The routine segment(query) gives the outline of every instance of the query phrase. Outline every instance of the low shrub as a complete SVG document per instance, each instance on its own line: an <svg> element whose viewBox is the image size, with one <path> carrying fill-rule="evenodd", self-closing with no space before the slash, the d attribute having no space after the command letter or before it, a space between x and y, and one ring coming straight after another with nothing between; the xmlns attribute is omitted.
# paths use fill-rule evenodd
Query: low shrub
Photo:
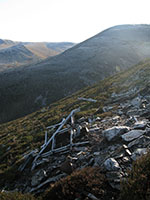
<svg viewBox="0 0 150 200"><path fill-rule="evenodd" d="M105 200L109 199L114 195L112 190L108 184L105 178L105 175L101 173L99 168L95 168L89 167L78 171L73 172L72 174L62 179L56 183L50 186L50 187L46 192L43 198L43 200L69 200L74 200L75 198L86 199L87 194L90 193L94 195L102 200L105 199Z"/></svg>
<svg viewBox="0 0 150 200"><path fill-rule="evenodd" d="M0 192L0 200L39 200L32 195L30 194L24 194L17 192L7 192L9 193L5 192Z"/></svg>
<svg viewBox="0 0 150 200"><path fill-rule="evenodd" d="M122 182L121 196L120 199L123 200L149 200L150 198L150 153L147 153L149 154L143 156L134 163L132 169L129 173L127 180Z"/></svg>

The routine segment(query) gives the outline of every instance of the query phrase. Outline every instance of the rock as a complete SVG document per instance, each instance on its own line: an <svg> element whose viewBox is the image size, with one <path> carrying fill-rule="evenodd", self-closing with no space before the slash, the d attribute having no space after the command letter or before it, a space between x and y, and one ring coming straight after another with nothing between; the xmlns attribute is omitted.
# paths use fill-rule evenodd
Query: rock
<svg viewBox="0 0 150 200"><path fill-rule="evenodd" d="M104 163L104 167L107 169L105 170L111 171L115 171L120 170L120 167L117 161L113 158L111 158L107 159Z"/></svg>
<svg viewBox="0 0 150 200"><path fill-rule="evenodd" d="M35 174L34 175L31 180L31 185L34 186L38 185L43 179L44 178L47 176L46 173L47 172L42 169L40 170Z"/></svg>
<svg viewBox="0 0 150 200"><path fill-rule="evenodd" d="M60 174L56 176L50 178L43 182L39 185L36 187L32 188L29 192L31 193L37 190L39 191L39 189L49 183L55 182L62 178L66 176L66 174L64 173L62 174Z"/></svg>
<svg viewBox="0 0 150 200"><path fill-rule="evenodd" d="M111 119L115 122L119 121L120 117L118 116L116 116Z"/></svg>
<svg viewBox="0 0 150 200"><path fill-rule="evenodd" d="M144 121L139 121L135 123L133 129L145 129L147 125L148 124Z"/></svg>
<svg viewBox="0 0 150 200"><path fill-rule="evenodd" d="M82 118L78 119L79 124L80 123L85 121L86 120L85 117L80 117Z"/></svg>
<svg viewBox="0 0 150 200"><path fill-rule="evenodd" d="M119 190L120 190L120 179L123 177L122 172L119 172L113 171L111 172L107 172L106 175L108 181L112 188Z"/></svg>
<svg viewBox="0 0 150 200"><path fill-rule="evenodd" d="M138 110L139 109L136 108L128 110L126 114L129 116L132 116L138 114Z"/></svg>
<svg viewBox="0 0 150 200"><path fill-rule="evenodd" d="M126 156L122 158L122 161L125 163L129 163L130 161L129 157Z"/></svg>
<svg viewBox="0 0 150 200"><path fill-rule="evenodd" d="M131 130L133 131L129 131L129 132L124 134L121 136L124 141L129 142L141 136L146 132L142 130Z"/></svg>
<svg viewBox="0 0 150 200"><path fill-rule="evenodd" d="M139 108L141 104L141 98L139 97L134 98L131 102L131 105L135 107Z"/></svg>
<svg viewBox="0 0 150 200"><path fill-rule="evenodd" d="M133 154L127 149L125 149L125 152L127 156L131 156Z"/></svg>
<svg viewBox="0 0 150 200"><path fill-rule="evenodd" d="M120 180L114 180L114 182L110 182L109 184L110 184L112 188L119 190L121 189L120 184Z"/></svg>
<svg viewBox="0 0 150 200"><path fill-rule="evenodd" d="M134 140L128 144L128 148L134 147L136 144L139 148L141 146L146 147L148 143L149 145L150 143L150 137L148 137L144 135L145 136L140 136L140 137Z"/></svg>
<svg viewBox="0 0 150 200"><path fill-rule="evenodd" d="M128 149L127 145L123 144L123 146L121 146L125 149Z"/></svg>
<svg viewBox="0 0 150 200"><path fill-rule="evenodd" d="M102 119L100 117L96 117L96 121L100 121Z"/></svg>
<svg viewBox="0 0 150 200"><path fill-rule="evenodd" d="M123 115L123 113L119 108L118 113L119 115Z"/></svg>
<svg viewBox="0 0 150 200"><path fill-rule="evenodd" d="M94 127L89 129L89 131L90 133L99 131L100 129L100 128L96 126Z"/></svg>
<svg viewBox="0 0 150 200"><path fill-rule="evenodd" d="M119 181L121 177L122 179L122 173L118 171L110 171L112 172L107 172L106 174L107 180L112 181L114 181L114 179L119 179Z"/></svg>
<svg viewBox="0 0 150 200"><path fill-rule="evenodd" d="M114 139L118 136L119 136L124 133L128 131L129 131L129 127L123 126L114 126L114 127L107 129L102 132L103 136L109 141L113 140Z"/></svg>
<svg viewBox="0 0 150 200"><path fill-rule="evenodd" d="M104 106L103 108L103 112L107 112L113 109L113 107L111 106Z"/></svg>
<svg viewBox="0 0 150 200"><path fill-rule="evenodd" d="M86 147L74 147L73 149L74 151L81 152L81 151L85 152L89 149Z"/></svg>
<svg viewBox="0 0 150 200"><path fill-rule="evenodd" d="M100 154L100 152L94 152L93 155L95 156L99 156Z"/></svg>
<svg viewBox="0 0 150 200"><path fill-rule="evenodd" d="M139 148L135 150L131 157L133 161L134 160L135 162L136 159L143 155L147 153L147 148Z"/></svg>

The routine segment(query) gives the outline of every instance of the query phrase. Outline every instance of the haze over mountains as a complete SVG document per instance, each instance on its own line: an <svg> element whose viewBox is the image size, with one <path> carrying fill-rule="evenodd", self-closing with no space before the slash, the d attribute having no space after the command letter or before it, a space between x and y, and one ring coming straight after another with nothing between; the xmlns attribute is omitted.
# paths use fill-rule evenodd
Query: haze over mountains
<svg viewBox="0 0 150 200"><path fill-rule="evenodd" d="M74 44L69 42L55 43L37 42L38 43L24 42L16 42L9 40L4 40L0 39L0 71L24 65L29 65L29 64L38 62L48 57L54 56L62 52L68 48L72 47Z"/></svg>
<svg viewBox="0 0 150 200"><path fill-rule="evenodd" d="M84 87L94 84L94 83L127 68L128 68L142 60L150 57L150 25L123 25L110 28L83 42L73 47L58 55L35 64L30 65L27 67L20 67L17 69L6 72L0 73L0 116L1 122L8 121L23 116L66 96L71 94Z"/></svg>

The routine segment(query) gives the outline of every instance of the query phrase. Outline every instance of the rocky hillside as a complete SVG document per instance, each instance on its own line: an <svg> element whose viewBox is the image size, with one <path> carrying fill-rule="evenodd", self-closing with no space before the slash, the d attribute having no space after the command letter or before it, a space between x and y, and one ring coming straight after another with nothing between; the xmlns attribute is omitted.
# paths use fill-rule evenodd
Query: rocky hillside
<svg viewBox="0 0 150 200"><path fill-rule="evenodd" d="M132 167L133 162L139 158L142 154L147 154L150 144L150 112L149 105L150 96L149 92L150 76L150 61L142 62L128 70L106 79L91 87L86 88L69 97L63 99L30 115L8 123L0 125L0 170L1 174L0 181L1 188L5 188L5 190L12 190L16 189L23 192L29 192L35 194L42 194L46 195L45 199L51 196L52 199L65 199L63 191L66 190L66 194L71 194L66 198L71 199L75 199L76 195L81 199L119 199L121 194L128 191L120 191L120 181L126 180ZM95 175L95 178L91 177L90 182L84 182L85 187L80 190L76 188L69 188L67 184L72 185L69 181L73 181L78 180L84 175L82 182L87 174L80 169L86 169L86 167L93 167L89 171L98 166L101 175ZM140 186L141 193L138 199L147 199L149 188L147 181L144 187ZM97 188L95 184L92 180L98 181L96 177L102 176L100 185L105 182L105 188ZM140 176L143 172L141 167L139 177L142 179L147 176ZM55 134L55 142L48 142L52 139ZM49 186L49 191L45 194L45 189ZM123 195L130 200L130 196ZM71 115L75 116L70 121ZM60 193L56 193L59 189ZM72 140L70 135L73 135ZM54 126L51 125L58 124Z"/></svg>
<svg viewBox="0 0 150 200"><path fill-rule="evenodd" d="M0 71L3 71L7 69L14 69L15 67L19 67L19 66L32 64L40 61L49 57L51 57L59 54L66 50L74 45L75 44L67 42L57 43L53 43L39 42L35 43L27 42L16 42L9 40L4 40L0 39Z"/></svg>
<svg viewBox="0 0 150 200"><path fill-rule="evenodd" d="M150 25L123 25L110 28L83 42L67 50L63 53L50 59L47 59L35 65L31 65L27 67L23 67L7 73L0 73L0 93L1 97L0 108L0 121L3 122L9 121L33 112L47 105L73 93L86 86L88 86L113 74L129 67L150 56L150 40L149 36L150 30Z"/></svg>

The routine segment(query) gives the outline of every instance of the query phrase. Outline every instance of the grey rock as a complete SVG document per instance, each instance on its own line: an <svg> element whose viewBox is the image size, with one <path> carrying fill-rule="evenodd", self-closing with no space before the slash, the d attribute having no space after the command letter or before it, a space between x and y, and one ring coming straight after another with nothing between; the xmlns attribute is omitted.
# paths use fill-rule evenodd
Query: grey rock
<svg viewBox="0 0 150 200"><path fill-rule="evenodd" d="M120 180L114 180L114 182L110 182L109 184L110 184L112 188L119 190L121 189L120 184Z"/></svg>
<svg viewBox="0 0 150 200"><path fill-rule="evenodd" d="M96 132L100 130L100 128L98 127L92 127L94 128L90 128L89 131L89 132L93 133L91 132Z"/></svg>
<svg viewBox="0 0 150 200"><path fill-rule="evenodd" d="M136 129L145 129L147 125L148 124L144 121L139 121L135 123L133 128Z"/></svg>
<svg viewBox="0 0 150 200"><path fill-rule="evenodd" d="M125 126L114 126L114 127L107 129L102 132L103 136L109 141L113 140L113 139L122 134L128 131L129 131L129 127Z"/></svg>
<svg viewBox="0 0 150 200"><path fill-rule="evenodd" d="M121 136L124 141L129 142L141 136L145 133L145 131L139 130L133 130L129 131L129 132L124 134Z"/></svg>
<svg viewBox="0 0 150 200"><path fill-rule="evenodd" d="M94 152L93 155L95 156L99 156L100 154L100 152Z"/></svg>
<svg viewBox="0 0 150 200"><path fill-rule="evenodd" d="M96 117L96 121L100 121L102 119L100 117Z"/></svg>
<svg viewBox="0 0 150 200"><path fill-rule="evenodd" d="M107 172L106 174L107 180L112 181L114 181L114 179L119 179L123 177L121 176L123 176L121 172L117 171L110 171L112 172Z"/></svg>
<svg viewBox="0 0 150 200"><path fill-rule="evenodd" d="M139 148L141 146L146 147L149 143L150 145L150 137L148 137L144 135L143 135L138 138L134 140L128 144L128 148L129 148L133 147L137 145Z"/></svg>
<svg viewBox="0 0 150 200"><path fill-rule="evenodd" d="M120 167L117 161L113 158L111 158L107 159L104 163L104 167L107 169L105 170L111 171L115 171L120 170Z"/></svg>
<svg viewBox="0 0 150 200"><path fill-rule="evenodd" d="M125 152L127 156L131 156L133 154L129 151L131 150L125 149Z"/></svg>
<svg viewBox="0 0 150 200"><path fill-rule="evenodd" d="M126 156L122 158L122 161L125 163L129 163L130 161L129 157Z"/></svg>
<svg viewBox="0 0 150 200"><path fill-rule="evenodd" d="M131 157L133 161L134 160L135 162L136 159L143 155L147 153L147 148L139 148L135 150Z"/></svg>
<svg viewBox="0 0 150 200"><path fill-rule="evenodd" d="M138 114L138 110L139 109L136 108L128 110L126 114L129 116L132 116Z"/></svg>
<svg viewBox="0 0 150 200"><path fill-rule="evenodd" d="M103 108L103 112L107 112L113 109L113 107L111 106L104 106Z"/></svg>
<svg viewBox="0 0 150 200"><path fill-rule="evenodd" d="M135 107L139 108L141 104L141 98L139 97L134 98L131 102L131 105Z"/></svg>
<svg viewBox="0 0 150 200"><path fill-rule="evenodd" d="M34 186L38 185L43 179L43 178L47 176L46 173L47 172L42 169L40 170L35 174L34 175L31 180L31 185Z"/></svg>

